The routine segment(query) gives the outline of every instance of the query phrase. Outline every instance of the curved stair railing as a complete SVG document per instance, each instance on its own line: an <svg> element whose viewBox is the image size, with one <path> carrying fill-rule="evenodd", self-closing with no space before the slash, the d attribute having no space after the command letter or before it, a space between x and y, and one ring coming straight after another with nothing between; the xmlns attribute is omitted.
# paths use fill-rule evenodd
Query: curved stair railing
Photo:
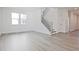
<svg viewBox="0 0 79 59"><path fill-rule="evenodd" d="M54 28L53 30L53 22L52 25L52 29L51 26L45 19L45 15L48 13L49 9L50 8L43 8L42 11L42 15L41 16L42 20L41 21L44 25L51 33L52 34L56 32Z"/></svg>

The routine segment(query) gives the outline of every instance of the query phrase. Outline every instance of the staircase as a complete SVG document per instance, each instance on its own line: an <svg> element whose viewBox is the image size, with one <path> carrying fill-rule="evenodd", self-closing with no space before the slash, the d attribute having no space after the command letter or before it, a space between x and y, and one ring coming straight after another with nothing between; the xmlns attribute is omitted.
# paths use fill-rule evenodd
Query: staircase
<svg viewBox="0 0 79 59"><path fill-rule="evenodd" d="M56 32L55 29L53 28L53 23L51 25L46 21L45 16L48 13L49 10L49 8L44 8L42 9L42 15L41 15L42 20L41 21L47 29L51 32L51 34L54 34ZM52 25L52 26L51 26Z"/></svg>

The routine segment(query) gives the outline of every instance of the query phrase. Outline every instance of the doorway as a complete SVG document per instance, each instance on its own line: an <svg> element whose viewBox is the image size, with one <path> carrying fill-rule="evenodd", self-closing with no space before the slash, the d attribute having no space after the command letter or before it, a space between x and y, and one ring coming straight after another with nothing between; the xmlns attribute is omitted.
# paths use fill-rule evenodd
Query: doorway
<svg viewBox="0 0 79 59"><path fill-rule="evenodd" d="M69 32L70 32L74 31L79 30L79 15L76 13L78 12L72 11L67 12L69 13Z"/></svg>

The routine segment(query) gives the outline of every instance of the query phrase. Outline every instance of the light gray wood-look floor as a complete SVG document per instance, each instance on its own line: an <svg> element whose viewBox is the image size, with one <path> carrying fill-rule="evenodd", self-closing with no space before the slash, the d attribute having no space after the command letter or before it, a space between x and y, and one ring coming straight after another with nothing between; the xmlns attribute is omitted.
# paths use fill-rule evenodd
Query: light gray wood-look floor
<svg viewBox="0 0 79 59"><path fill-rule="evenodd" d="M66 33L68 34L60 33L52 35L49 35L36 32L31 32L19 33L9 34L5 34L1 36L0 37L0 51L75 51L79 50L79 31L74 31L76 32Z"/></svg>

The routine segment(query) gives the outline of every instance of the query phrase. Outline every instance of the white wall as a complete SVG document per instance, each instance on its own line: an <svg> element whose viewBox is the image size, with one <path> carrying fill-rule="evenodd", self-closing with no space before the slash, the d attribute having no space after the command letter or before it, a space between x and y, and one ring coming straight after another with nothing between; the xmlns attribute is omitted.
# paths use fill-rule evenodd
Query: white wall
<svg viewBox="0 0 79 59"><path fill-rule="evenodd" d="M58 32L65 32L65 15L66 17L65 12L63 8L58 8L58 18L57 16L58 22L57 20L58 24Z"/></svg>
<svg viewBox="0 0 79 59"><path fill-rule="evenodd" d="M64 8L60 8L59 11L59 15L61 15L57 18L61 20L59 20L60 22L59 26L61 26L60 31L61 32L65 32L63 33L69 32L69 20L68 9Z"/></svg>
<svg viewBox="0 0 79 59"><path fill-rule="evenodd" d="M2 9L0 7L0 34L1 36L2 28L2 14L1 16L2 12Z"/></svg>
<svg viewBox="0 0 79 59"><path fill-rule="evenodd" d="M2 20L2 33L7 33L16 32L29 31L35 31L48 34L50 33L46 27L41 23L41 9L39 8L2 8L2 14L1 14L3 19ZM22 13L27 15L27 21L25 25L20 25L22 24L16 25L12 25L11 23L12 19L11 18L11 13L13 12Z"/></svg>
<svg viewBox="0 0 79 59"><path fill-rule="evenodd" d="M1 14L0 15L0 36L1 34ZM1 9L0 12L1 13Z"/></svg>

